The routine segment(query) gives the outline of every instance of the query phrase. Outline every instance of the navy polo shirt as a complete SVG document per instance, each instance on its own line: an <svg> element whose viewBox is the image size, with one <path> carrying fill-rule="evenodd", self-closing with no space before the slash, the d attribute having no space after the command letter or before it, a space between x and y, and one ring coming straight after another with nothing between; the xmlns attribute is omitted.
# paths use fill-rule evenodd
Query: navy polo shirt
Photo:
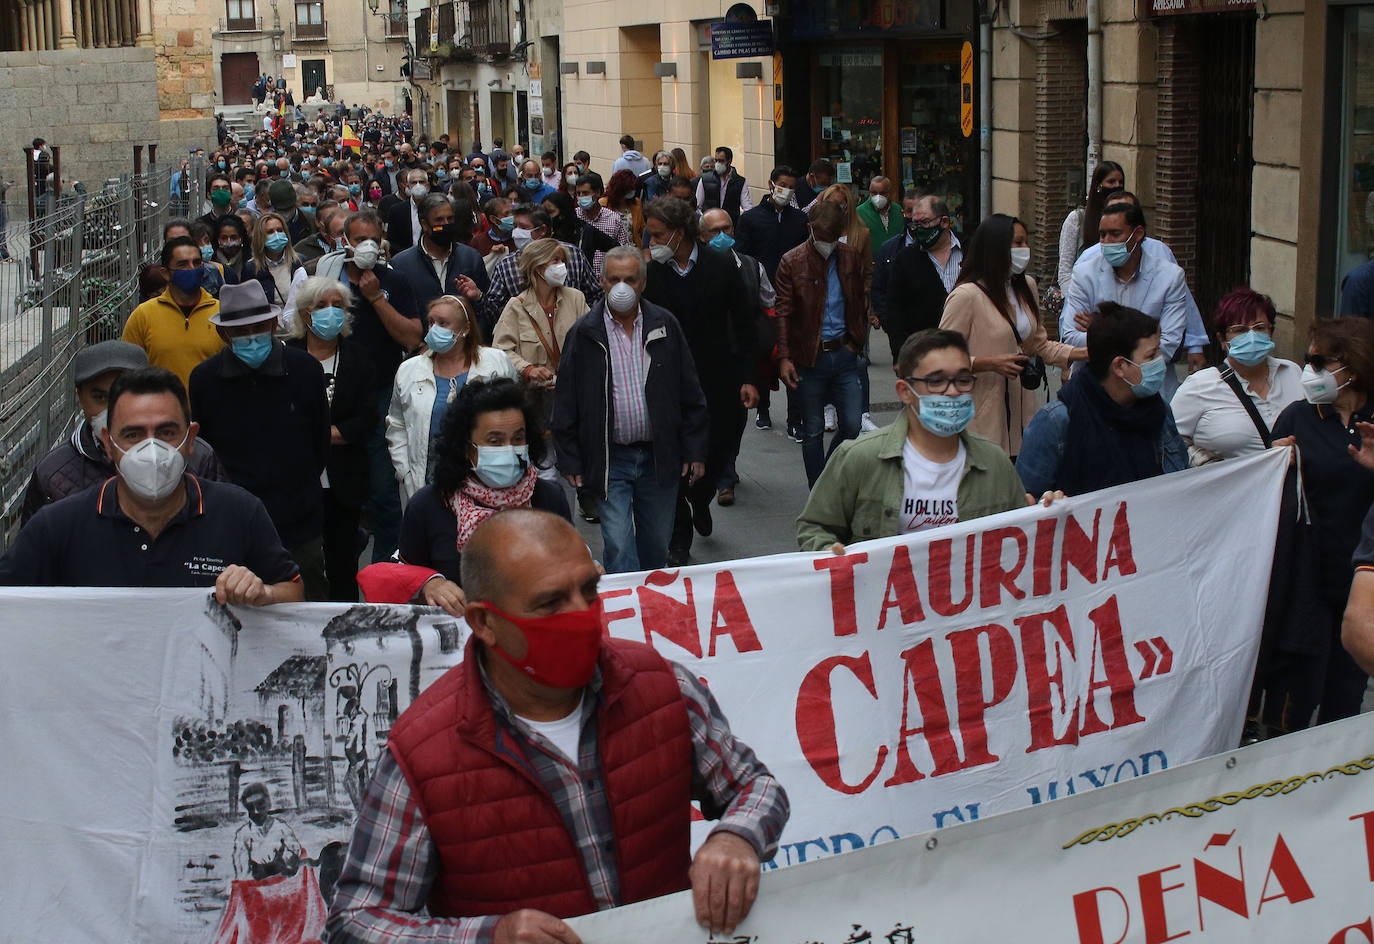
<svg viewBox="0 0 1374 944"><path fill-rule="evenodd" d="M7 554L0 561L0 586L147 587L213 587L220 572L233 563L245 566L269 585L298 578L299 569L286 552L261 500L235 485L205 481L185 475L187 502L155 539L123 513L118 504L116 477L42 508L21 531Z"/></svg>

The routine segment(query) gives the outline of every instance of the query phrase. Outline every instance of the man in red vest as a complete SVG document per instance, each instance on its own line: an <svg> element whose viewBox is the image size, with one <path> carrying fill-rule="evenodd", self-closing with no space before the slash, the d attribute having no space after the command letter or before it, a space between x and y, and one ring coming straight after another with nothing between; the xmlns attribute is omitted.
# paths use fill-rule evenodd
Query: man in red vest
<svg viewBox="0 0 1374 944"><path fill-rule="evenodd" d="M772 857L789 812L785 792L748 746L736 740L713 697L700 681L644 644L603 637L598 568L577 532L560 517L526 508L500 512L479 525L463 550L461 572L471 636L462 662L423 692L395 723L365 796L331 909L327 938L334 944L452 941L476 944L581 944L563 919L692 888L697 920L714 933L732 934L757 895L761 861ZM690 853L690 801L719 824L693 858Z"/></svg>

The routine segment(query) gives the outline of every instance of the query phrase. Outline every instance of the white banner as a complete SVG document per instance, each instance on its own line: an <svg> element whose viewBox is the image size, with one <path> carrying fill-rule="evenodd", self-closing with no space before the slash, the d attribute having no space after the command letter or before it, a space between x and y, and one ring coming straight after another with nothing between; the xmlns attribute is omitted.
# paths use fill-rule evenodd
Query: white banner
<svg viewBox="0 0 1374 944"><path fill-rule="evenodd" d="M815 944L982 944L1012 941L1063 944L1158 944L1179 939L1204 944L1374 944L1374 717L1365 715L1202 760L1150 777L1062 800L1044 814L1030 809L763 876L756 905L733 939L734 944L811 942ZM583 941L606 944L701 940L688 892L572 920Z"/></svg>
<svg viewBox="0 0 1374 944"><path fill-rule="evenodd" d="M1224 750L1238 738L1259 634L1286 459L1276 452L904 538L852 546L844 556L795 554L604 579L602 590L611 634L648 641L707 680L738 735L753 747L788 789L793 813L772 870L1115 783ZM396 716L427 685L460 659L467 628L439 612L407 607L306 605L224 611L199 591L13 590L0 592L0 748L5 760L0 842L23 853L0 857L0 907L6 939L225 941L255 908L285 908L307 934L332 889L357 800ZM265 885L246 863L244 791L252 786L309 865L289 888Z"/></svg>

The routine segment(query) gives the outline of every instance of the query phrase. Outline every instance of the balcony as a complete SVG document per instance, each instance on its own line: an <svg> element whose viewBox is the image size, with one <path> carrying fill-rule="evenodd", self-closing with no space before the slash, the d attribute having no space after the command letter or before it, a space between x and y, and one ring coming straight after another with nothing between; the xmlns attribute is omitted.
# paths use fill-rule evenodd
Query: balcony
<svg viewBox="0 0 1374 944"><path fill-rule="evenodd" d="M218 32L222 33L245 32L262 32L262 20L260 16L255 18L220 18L218 22Z"/></svg>
<svg viewBox="0 0 1374 944"><path fill-rule="evenodd" d="M469 61L487 57L498 58L510 54L510 0L458 0L438 7L439 18L437 42L433 43L430 17L435 8L424 9L415 20L416 44L423 57L454 61Z"/></svg>
<svg viewBox="0 0 1374 944"><path fill-rule="evenodd" d="M383 36L388 39L397 38L407 38L409 34L404 13L391 12L383 16L384 24Z"/></svg>
<svg viewBox="0 0 1374 944"><path fill-rule="evenodd" d="M294 34L293 38L295 42L315 42L327 40L326 23L296 23L294 29Z"/></svg>

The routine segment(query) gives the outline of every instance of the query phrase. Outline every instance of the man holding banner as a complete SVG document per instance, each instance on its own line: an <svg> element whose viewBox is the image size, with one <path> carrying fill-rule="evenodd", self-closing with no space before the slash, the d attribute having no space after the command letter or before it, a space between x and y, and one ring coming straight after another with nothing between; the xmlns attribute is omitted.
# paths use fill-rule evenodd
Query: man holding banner
<svg viewBox="0 0 1374 944"><path fill-rule="evenodd" d="M908 336L899 353L897 393L905 408L891 426L840 445L820 476L796 525L800 550L821 551L833 545L920 531L1024 507L1028 498L1008 457L997 444L965 430L974 413L971 361L964 335L948 330L927 329Z"/></svg>
<svg viewBox="0 0 1374 944"><path fill-rule="evenodd" d="M435 940L444 928L447 940L534 944L580 944L563 919L692 888L697 921L728 935L748 913L757 894L761 862L773 857L790 808L782 787L748 747L735 739L713 696L695 676L640 643L603 638L598 568L576 530L553 514L510 509L480 524L464 549L462 581L469 600L465 616L473 633L461 662L424 691L394 724L363 803L327 924L329 940L343 944ZM705 817L721 820L694 857L690 856L690 805L695 799Z"/></svg>

